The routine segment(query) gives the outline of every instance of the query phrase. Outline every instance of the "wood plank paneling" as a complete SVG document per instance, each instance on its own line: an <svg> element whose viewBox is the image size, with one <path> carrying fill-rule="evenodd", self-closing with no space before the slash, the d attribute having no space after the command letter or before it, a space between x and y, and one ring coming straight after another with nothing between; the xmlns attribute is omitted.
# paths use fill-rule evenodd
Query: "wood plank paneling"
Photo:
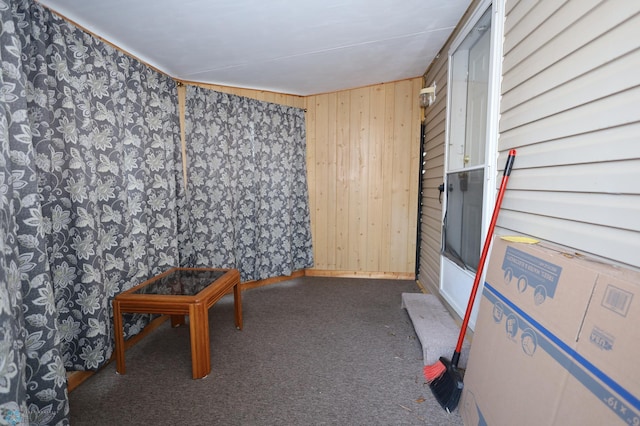
<svg viewBox="0 0 640 426"><path fill-rule="evenodd" d="M349 245L350 239L348 215L349 214L350 176L353 174L350 168L350 94L347 90L337 94L336 126L337 130L335 145L336 144L337 171L336 190L337 195L335 207L337 217L335 229L318 229L317 232L334 232L336 235L336 263L327 269L347 270L351 269L356 270L355 265L349 264ZM320 214L324 214L327 212L326 207ZM323 143L320 139L316 143ZM315 147L310 147L307 149L315 149ZM325 143L331 143L330 141L326 141Z"/></svg>
<svg viewBox="0 0 640 426"><path fill-rule="evenodd" d="M391 270L407 270L415 264L415 251L412 259L406 258L408 241L415 241L415 226L410 230L407 225L412 222L411 218L417 213L417 203L415 209L410 209L411 200L417 196L417 188L413 184L418 175L415 165L418 160L416 153L417 145L411 146L411 141L415 134L411 127L413 123L411 111L418 108L417 94L419 90L412 92L413 86L410 81L397 83L395 104L394 123L394 147L392 164L391 183L392 188L391 201L393 207L391 221ZM412 187L416 189L413 195L409 193Z"/></svg>
<svg viewBox="0 0 640 426"><path fill-rule="evenodd" d="M328 242L326 233L319 233L317 229L324 229L327 225L328 217L321 214L322 206L328 205L328 198L329 194L328 190L330 177L328 172L329 152L328 146L322 144L314 150L308 150L308 152L313 153L313 159L315 167L311 168L314 172L314 176L308 175L309 179L313 178L314 186L314 204L313 208L314 214L312 218L313 225L312 229L313 241L315 247L317 247L317 258L324 262L319 264L317 259L316 265L322 268L326 268L327 266L323 259L326 259ZM312 145L317 140L326 140L329 129L327 125L328 121L329 105L327 101L329 95L322 95L321 100L315 114L306 116L308 120L314 122L315 127L310 127L307 123L307 128L309 135L313 135Z"/></svg>
<svg viewBox="0 0 640 426"><path fill-rule="evenodd" d="M367 179L369 183L369 193L368 214L366 225L367 242L365 270L379 270L381 266L382 238L381 227L384 223L382 215L384 207L383 201L384 177L379 171L383 169L384 165L383 158L385 142L385 110L386 88L382 84L372 88L371 93L369 117L370 121L368 160L369 167Z"/></svg>
<svg viewBox="0 0 640 426"><path fill-rule="evenodd" d="M365 260L367 243L366 224L369 211L368 199L368 177L367 173L369 166L368 161L369 101L369 88L361 88L348 91L350 95L349 151L349 195L348 228L356 238L349 238L348 264L359 271L364 269L363 264Z"/></svg>
<svg viewBox="0 0 640 426"><path fill-rule="evenodd" d="M331 206L331 209L323 212L326 218L325 227L321 228L317 227L318 230L322 229L326 237L327 248L325 257L320 259L325 264L324 269L336 266L336 234L324 232L327 229L335 229L337 225L337 221L338 213L335 208L337 204L338 185L335 183L338 177L337 148L335 144L327 144L328 157L327 170L327 191L328 195L327 202L327 206ZM335 140L337 132L337 123L335 119L337 112L337 101L338 97L336 93L330 93L326 101L328 106L327 123L327 140Z"/></svg>
<svg viewBox="0 0 640 426"><path fill-rule="evenodd" d="M395 118L395 90L387 90L385 98L385 120L383 160L384 168L380 171L384 181L388 183L383 187L383 198L385 206L382 212L383 222L380 232L382 233L381 238L381 247L385 247L390 248L380 254L381 267L385 270L390 270L392 262L389 255L391 243L391 209L386 208L386 205L390 203L392 191L392 186L387 182L390 182L393 171L389 166L392 162L394 149L395 133L395 128L394 124Z"/></svg>
<svg viewBox="0 0 640 426"><path fill-rule="evenodd" d="M313 116L314 128L308 127L308 150L314 152L308 156L314 159L310 172L310 196L313 201L314 216L313 220L315 269L308 273L335 274L343 276L413 277L415 266L415 250L417 215L417 195L420 111L417 96L422 83L421 78L352 89L328 94L308 96L306 100L307 118Z"/></svg>

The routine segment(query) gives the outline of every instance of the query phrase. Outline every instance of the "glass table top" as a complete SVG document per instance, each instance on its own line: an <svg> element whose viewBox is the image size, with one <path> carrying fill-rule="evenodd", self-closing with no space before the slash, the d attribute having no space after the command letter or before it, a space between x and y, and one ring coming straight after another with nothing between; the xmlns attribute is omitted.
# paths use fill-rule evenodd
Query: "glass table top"
<svg viewBox="0 0 640 426"><path fill-rule="evenodd" d="M146 294L173 295L194 296L229 271L225 270L201 270L177 269L170 274L160 277L148 284L131 293L134 294Z"/></svg>

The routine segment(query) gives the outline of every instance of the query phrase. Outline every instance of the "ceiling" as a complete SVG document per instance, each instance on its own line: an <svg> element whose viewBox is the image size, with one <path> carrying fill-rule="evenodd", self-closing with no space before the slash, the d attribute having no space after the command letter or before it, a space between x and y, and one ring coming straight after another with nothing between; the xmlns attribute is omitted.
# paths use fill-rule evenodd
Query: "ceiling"
<svg viewBox="0 0 640 426"><path fill-rule="evenodd" d="M469 5L468 0L145 0L38 0L44 5L87 30L176 79L300 95L316 94L421 76L447 39Z"/></svg>

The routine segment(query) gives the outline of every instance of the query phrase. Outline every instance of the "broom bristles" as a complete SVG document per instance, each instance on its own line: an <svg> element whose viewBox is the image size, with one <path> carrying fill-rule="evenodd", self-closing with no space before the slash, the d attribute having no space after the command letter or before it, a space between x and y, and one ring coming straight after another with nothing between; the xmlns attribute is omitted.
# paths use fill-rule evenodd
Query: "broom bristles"
<svg viewBox="0 0 640 426"><path fill-rule="evenodd" d="M463 388L463 383L461 375L456 366L445 358L441 357L440 360L445 367L445 372L430 383L430 387L434 396L443 408L450 413L457 407Z"/></svg>
<svg viewBox="0 0 640 426"><path fill-rule="evenodd" d="M430 383L442 376L446 372L447 368L445 364L439 360L435 363L430 365L425 365L423 370L424 376L427 382Z"/></svg>

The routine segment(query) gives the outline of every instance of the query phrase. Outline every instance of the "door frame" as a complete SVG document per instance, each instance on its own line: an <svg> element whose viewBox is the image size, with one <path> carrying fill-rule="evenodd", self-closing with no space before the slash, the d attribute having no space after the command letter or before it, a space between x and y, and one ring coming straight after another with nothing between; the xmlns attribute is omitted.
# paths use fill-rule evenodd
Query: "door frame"
<svg viewBox="0 0 640 426"><path fill-rule="evenodd" d="M448 150L450 133L449 125L451 121L451 105L452 101L451 90L452 73L451 58L467 36L487 10L491 7L491 31L490 50L491 54L488 87L487 126L486 130L485 163L485 170L483 194L483 208L481 232L482 236L480 243L482 247L491 219L492 211L496 196L499 119L501 65L503 53L504 13L504 0L481 0L454 40L448 51L448 62L447 107L445 133L445 155L443 169L443 178L445 183L448 170L449 154ZM472 283L475 276L474 272L461 269L440 252L439 293L461 318L464 314L472 286L451 286L444 282L445 275L454 277L455 281L467 281ZM474 308L469 325L474 330L478 306L480 298L476 297ZM441 219L444 227L447 202L447 191L445 191ZM485 282L483 275L481 283ZM481 294L482 287L478 290Z"/></svg>

